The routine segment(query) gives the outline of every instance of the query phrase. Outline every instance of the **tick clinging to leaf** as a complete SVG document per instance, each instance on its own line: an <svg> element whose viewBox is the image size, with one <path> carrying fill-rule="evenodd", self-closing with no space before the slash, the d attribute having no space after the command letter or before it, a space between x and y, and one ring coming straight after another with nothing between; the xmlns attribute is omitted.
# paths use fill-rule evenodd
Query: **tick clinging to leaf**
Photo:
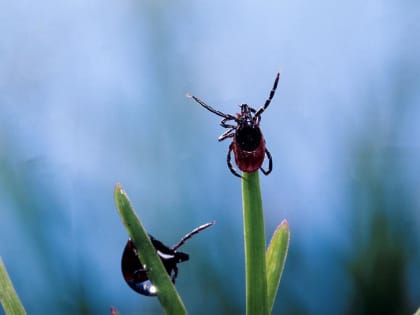
<svg viewBox="0 0 420 315"><path fill-rule="evenodd" d="M195 96L187 94L187 96L193 99L198 103L211 112L223 118L220 124L223 127L228 129L218 138L219 142L229 138L234 138L229 147L227 158L227 164L231 172L238 177L243 177L233 167L231 161L231 154L233 151L236 164L241 171L249 173L254 172L260 168L264 175L268 175L272 170L272 157L265 144L265 140L260 128L261 114L266 110L274 96L279 81L280 73L277 73L273 87L268 98L262 106L257 110L245 104L240 104L241 112L236 114L236 116L230 114L226 114L213 108ZM266 155L268 159L268 169L264 169L262 165Z"/></svg>
<svg viewBox="0 0 420 315"><path fill-rule="evenodd" d="M138 251L133 242L129 239L127 242L122 255L121 266L123 276L128 285L136 292L148 296L156 296L157 292L157 288L151 283L147 274L147 266L143 266L138 257ZM175 283L178 273L178 269L177 264L189 260L189 254L177 251L186 241L203 230L213 225L216 221L212 221L196 228L192 231L184 236L178 243L171 247L168 247L158 240L149 235L149 237L153 245L173 283Z"/></svg>

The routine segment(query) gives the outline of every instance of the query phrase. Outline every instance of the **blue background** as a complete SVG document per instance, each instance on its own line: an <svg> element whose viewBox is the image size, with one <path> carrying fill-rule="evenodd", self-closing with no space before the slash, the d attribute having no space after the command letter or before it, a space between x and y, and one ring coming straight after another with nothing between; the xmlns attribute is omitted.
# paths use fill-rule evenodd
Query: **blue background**
<svg viewBox="0 0 420 315"><path fill-rule="evenodd" d="M274 171L267 177L261 176L268 239L284 217L291 225L291 248L273 314L411 314L420 304L419 266L420 154L420 4L415 1L230 1L47 1L0 1L0 253L29 314L106 314L112 304L123 314L155 314L161 312L157 299L139 296L124 283L120 271L120 258L127 236L113 204L113 188L118 181L124 186L148 231L170 246L199 224L216 219L217 224L183 246L192 259L180 266L177 286L190 314L244 314L244 269L240 180L229 173L225 159L229 142L217 142L217 137L225 130L219 126L220 119L184 96L189 91L221 111L234 114L242 102L258 108L266 100L278 69L282 72L276 96L262 118L261 126L274 160Z"/></svg>

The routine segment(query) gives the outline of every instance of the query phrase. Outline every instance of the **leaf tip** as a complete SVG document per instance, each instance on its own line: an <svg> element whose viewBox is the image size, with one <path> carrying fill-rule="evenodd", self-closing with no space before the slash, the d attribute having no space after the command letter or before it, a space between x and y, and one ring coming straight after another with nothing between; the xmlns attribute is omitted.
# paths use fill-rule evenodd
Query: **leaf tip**
<svg viewBox="0 0 420 315"><path fill-rule="evenodd" d="M116 193L119 189L120 190L122 191L123 189L121 184L120 183L116 183L115 188Z"/></svg>
<svg viewBox="0 0 420 315"><path fill-rule="evenodd" d="M285 228L289 229L289 225L287 220L285 219L283 219L279 226L281 228Z"/></svg>
<svg viewBox="0 0 420 315"><path fill-rule="evenodd" d="M115 307L111 306L110 311L112 315L119 315L119 312L118 311Z"/></svg>
<svg viewBox="0 0 420 315"><path fill-rule="evenodd" d="M120 183L118 183L115 185L114 194L116 196L120 195L124 196L128 196L127 195L125 191Z"/></svg>

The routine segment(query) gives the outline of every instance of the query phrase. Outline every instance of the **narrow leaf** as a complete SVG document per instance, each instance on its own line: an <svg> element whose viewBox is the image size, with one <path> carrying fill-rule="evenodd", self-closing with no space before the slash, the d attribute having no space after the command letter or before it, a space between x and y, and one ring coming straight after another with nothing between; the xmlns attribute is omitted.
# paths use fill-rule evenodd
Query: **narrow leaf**
<svg viewBox="0 0 420 315"><path fill-rule="evenodd" d="M187 314L185 307L172 282L154 247L151 242L146 231L132 207L127 195L120 185L118 183L115 188L114 195L118 211L123 222L126 227L129 236L138 250L138 254L141 261L145 266L148 271L147 274L150 280L157 289L157 296L164 310L167 315L183 315Z"/></svg>
<svg viewBox="0 0 420 315"><path fill-rule="evenodd" d="M0 258L0 301L2 305L6 315L26 315L26 312L13 286L1 257Z"/></svg>
<svg viewBox="0 0 420 315"><path fill-rule="evenodd" d="M244 172L242 182L243 207L244 227L245 256L246 288L246 315L267 315L267 290L266 273L265 250L265 236L263 212L259 178L258 172L248 173Z"/></svg>
<svg viewBox="0 0 420 315"><path fill-rule="evenodd" d="M277 228L274 233L267 249L266 256L267 287L267 300L269 313L271 313L272 308L274 304L277 291L279 286L282 273L284 268L289 244L290 236L290 232L288 224L286 220L283 220Z"/></svg>

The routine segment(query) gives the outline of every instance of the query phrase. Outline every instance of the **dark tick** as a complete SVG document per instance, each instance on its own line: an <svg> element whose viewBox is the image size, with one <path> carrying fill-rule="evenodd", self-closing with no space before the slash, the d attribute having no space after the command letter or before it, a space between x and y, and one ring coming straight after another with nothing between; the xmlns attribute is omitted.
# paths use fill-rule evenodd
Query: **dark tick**
<svg viewBox="0 0 420 315"><path fill-rule="evenodd" d="M123 276L128 285L135 291L143 295L150 296L156 296L157 292L157 288L150 281L147 274L148 271L138 258L137 249L131 239L129 239L126 244L122 257L121 266ZM177 264L189 260L189 255L185 253L176 250L194 235L211 226L216 222L212 221L196 228L186 235L176 244L170 248L154 238L150 234L149 237L166 270L171 278L173 283L175 283L178 273L178 269Z"/></svg>
<svg viewBox="0 0 420 315"><path fill-rule="evenodd" d="M268 175L272 170L272 157L265 145L265 140L259 126L261 118L261 114L266 110L274 96L279 81L280 73L277 73L273 87L268 98L263 105L257 110L245 104L240 105L241 111L236 116L224 113L217 110L208 105L197 97L188 94L187 96L194 99L198 103L211 112L223 118L220 123L221 126L228 129L217 140L222 141L228 138L234 138L229 147L227 158L227 163L228 167L233 174L238 177L242 177L233 167L231 161L231 154L233 150L236 164L241 171L249 173L254 172L260 168L264 175ZM262 166L265 156L267 156L269 162L267 171ZM233 123L227 123L231 121Z"/></svg>

